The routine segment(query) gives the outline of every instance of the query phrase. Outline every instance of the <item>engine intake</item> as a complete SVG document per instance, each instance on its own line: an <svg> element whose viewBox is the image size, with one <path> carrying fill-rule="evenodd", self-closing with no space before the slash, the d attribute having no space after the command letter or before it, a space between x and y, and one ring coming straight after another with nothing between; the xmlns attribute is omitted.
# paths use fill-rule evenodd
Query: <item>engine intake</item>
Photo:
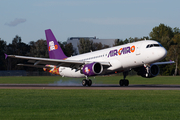
<svg viewBox="0 0 180 120"><path fill-rule="evenodd" d="M152 65L149 67L143 67L145 66L137 68L135 70L137 73L139 75L146 78L150 78L154 77L158 75L160 70L159 71L159 67L156 65Z"/></svg>
<svg viewBox="0 0 180 120"><path fill-rule="evenodd" d="M82 73L88 76L93 76L99 74L101 74L103 70L103 67L100 63L96 62L92 62L94 63L86 64L85 64L82 70Z"/></svg>

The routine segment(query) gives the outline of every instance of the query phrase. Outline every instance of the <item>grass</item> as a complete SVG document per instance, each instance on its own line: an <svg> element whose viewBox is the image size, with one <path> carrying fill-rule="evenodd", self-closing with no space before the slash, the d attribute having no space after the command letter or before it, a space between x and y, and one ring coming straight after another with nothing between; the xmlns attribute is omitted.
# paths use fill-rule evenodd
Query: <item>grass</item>
<svg viewBox="0 0 180 120"><path fill-rule="evenodd" d="M15 76L11 77L0 77L0 84L47 84L58 83L58 81L61 81L61 83L69 81L70 82L74 82L81 83L81 82L83 78L65 78L67 77L62 78L61 76L22 76L24 77L20 76L17 77ZM128 81L129 79L130 84L157 84L174 85L180 85L180 76L159 76L152 78L143 78L139 76L127 76ZM123 76L98 76L94 77L89 77L91 78L94 84L119 84L119 80L123 78Z"/></svg>
<svg viewBox="0 0 180 120"><path fill-rule="evenodd" d="M45 84L54 83L54 81L58 81L61 77L62 76L8 76L6 77L0 77L0 84Z"/></svg>
<svg viewBox="0 0 180 120"><path fill-rule="evenodd" d="M48 89L40 90L32 90L24 89L26 90L10 89L0 89L0 119L24 119L31 119L54 119L78 119L78 120L82 119L104 120L108 119L137 120L142 119L146 120L163 119L163 120L170 119L176 120L180 119L180 91L172 90L167 90L163 91L159 90L145 90L147 91L139 90L79 90L46 90ZM71 81L81 82L82 78L63 78L59 76L34 76L32 77L0 77L0 84L45 84L56 83L61 80L62 82ZM160 76L148 79L137 76L129 76L126 78L130 80L130 84L176 84L180 85L180 77ZM93 83L106 84L118 84L120 78L122 80L122 76L99 76L95 77L91 77Z"/></svg>
<svg viewBox="0 0 180 120"><path fill-rule="evenodd" d="M176 85L180 85L180 76L159 76L151 78L144 78L140 76L127 76L126 80L127 79L128 79L130 84L162 84L171 85L169 84L174 85L172 84ZM122 77L124 76L105 76L107 77L99 76L101 77L96 77L95 82L97 78L97 82L101 82L105 84L118 84L120 79L124 78Z"/></svg>
<svg viewBox="0 0 180 120"><path fill-rule="evenodd" d="M40 90L12 90L0 89L0 118L3 119L38 119L68 119L77 119L81 120L85 119L100 120L114 119L131 120L149 120L156 119L161 120L171 119L176 120L180 119L180 101L179 103L180 95L180 91L171 91L151 90L147 91L137 90L120 91L116 90L46 90L48 89Z"/></svg>

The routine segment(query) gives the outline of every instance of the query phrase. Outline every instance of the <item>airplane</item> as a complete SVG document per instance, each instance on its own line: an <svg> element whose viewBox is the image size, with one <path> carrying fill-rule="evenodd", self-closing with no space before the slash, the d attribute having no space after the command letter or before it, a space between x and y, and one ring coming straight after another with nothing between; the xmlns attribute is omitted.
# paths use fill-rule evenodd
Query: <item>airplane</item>
<svg viewBox="0 0 180 120"><path fill-rule="evenodd" d="M13 55L6 55L5 53L5 58L10 57L10 58L27 59L30 64L16 64L22 66L36 67L43 68L44 71L59 75L63 77L79 77L79 78L83 77L86 78L82 80L82 86L91 86L93 81L87 77L101 75L115 74L118 73L123 72L123 79L120 80L119 83L120 86L128 86L130 81L126 79L128 72L132 70L132 69L136 71L138 75L146 78L150 78L154 77L158 75L160 70L158 65L165 64L171 64L175 61L158 62L165 58L167 54L166 49L158 42L154 40L144 40L117 46L100 50L74 56L68 57L64 54L54 35L50 29L46 29L45 32L49 54L49 58L43 58L23 56Z"/></svg>

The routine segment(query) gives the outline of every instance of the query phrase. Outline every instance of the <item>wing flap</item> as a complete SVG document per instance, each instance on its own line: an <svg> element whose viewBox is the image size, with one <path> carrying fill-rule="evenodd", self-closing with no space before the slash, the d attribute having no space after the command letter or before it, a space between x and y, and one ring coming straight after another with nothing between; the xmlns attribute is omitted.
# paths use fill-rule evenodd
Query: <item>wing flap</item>
<svg viewBox="0 0 180 120"><path fill-rule="evenodd" d="M51 68L53 67L42 65L38 65L26 64L16 64L19 66L24 66L31 67L44 68Z"/></svg>

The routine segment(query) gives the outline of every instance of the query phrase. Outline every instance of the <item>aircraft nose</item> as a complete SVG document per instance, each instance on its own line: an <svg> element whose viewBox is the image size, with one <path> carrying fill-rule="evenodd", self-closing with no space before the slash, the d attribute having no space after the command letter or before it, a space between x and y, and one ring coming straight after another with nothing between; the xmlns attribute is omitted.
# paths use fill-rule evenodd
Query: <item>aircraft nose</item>
<svg viewBox="0 0 180 120"><path fill-rule="evenodd" d="M162 48L158 50L158 56L162 58L166 57L167 53L166 49L162 47Z"/></svg>

